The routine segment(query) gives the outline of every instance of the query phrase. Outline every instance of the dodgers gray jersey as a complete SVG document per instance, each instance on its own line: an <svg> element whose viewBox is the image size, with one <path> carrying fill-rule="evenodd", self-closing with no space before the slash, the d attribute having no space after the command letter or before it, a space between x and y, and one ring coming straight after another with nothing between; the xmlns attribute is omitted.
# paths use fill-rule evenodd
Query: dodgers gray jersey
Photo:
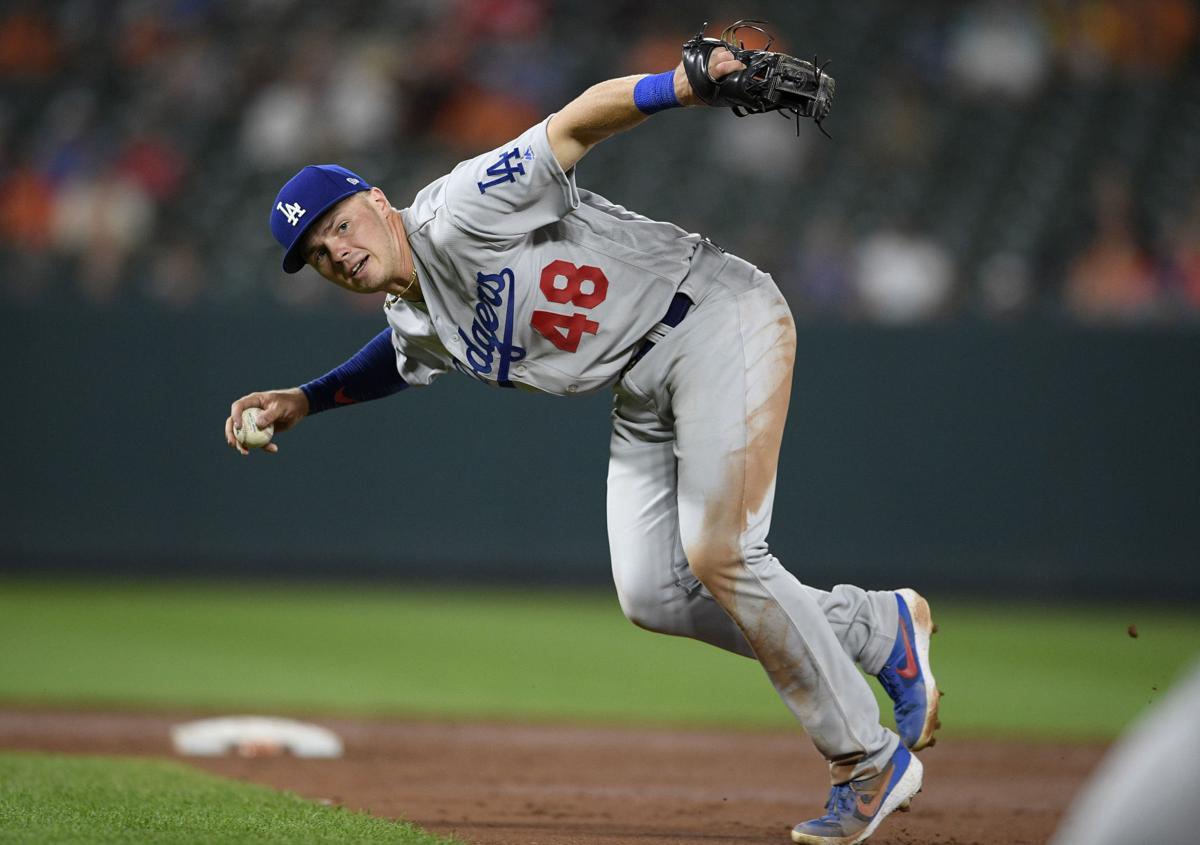
<svg viewBox="0 0 1200 845"><path fill-rule="evenodd" d="M554 394L584 394L612 385L646 333L660 320L687 273L700 237L672 224L650 220L576 187L573 171L563 172L548 143L547 118L505 146L463 162L418 193L411 206L401 212L422 286L423 306L389 296L385 308L393 333L399 372L411 384L425 384L453 368L491 385L527 388Z"/></svg>

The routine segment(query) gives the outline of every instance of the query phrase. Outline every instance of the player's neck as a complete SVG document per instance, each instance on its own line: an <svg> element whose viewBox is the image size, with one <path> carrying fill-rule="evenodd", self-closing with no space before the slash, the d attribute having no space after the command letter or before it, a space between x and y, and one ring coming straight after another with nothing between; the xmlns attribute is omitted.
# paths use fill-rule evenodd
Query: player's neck
<svg viewBox="0 0 1200 845"><path fill-rule="evenodd" d="M387 292L401 299L409 301L423 302L420 280L415 266L410 266L409 277L402 282L393 281L387 288Z"/></svg>
<svg viewBox="0 0 1200 845"><path fill-rule="evenodd" d="M398 209L393 208L388 220L396 240L401 261L400 273L392 281L388 288L388 292L408 301L423 301L421 283L401 214Z"/></svg>

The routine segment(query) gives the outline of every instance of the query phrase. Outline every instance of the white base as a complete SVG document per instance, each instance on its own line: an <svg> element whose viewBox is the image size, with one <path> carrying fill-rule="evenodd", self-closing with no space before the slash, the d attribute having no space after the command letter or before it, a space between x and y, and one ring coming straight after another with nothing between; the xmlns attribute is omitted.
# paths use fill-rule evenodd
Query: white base
<svg viewBox="0 0 1200 845"><path fill-rule="evenodd" d="M173 745L178 754L193 756L218 756L235 753L245 756L268 756L286 753L305 758L335 758L343 755L343 745L339 737L328 729L286 718L255 716L234 716L205 719L173 726L171 732Z"/></svg>

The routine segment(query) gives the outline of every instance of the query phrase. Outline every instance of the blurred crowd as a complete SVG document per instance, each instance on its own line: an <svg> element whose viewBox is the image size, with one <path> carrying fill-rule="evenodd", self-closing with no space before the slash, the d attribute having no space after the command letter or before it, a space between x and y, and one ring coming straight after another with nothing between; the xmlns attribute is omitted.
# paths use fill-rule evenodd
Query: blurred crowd
<svg viewBox="0 0 1200 845"><path fill-rule="evenodd" d="M999 320L1044 313L1092 322L1180 322L1200 319L1200 12L1189 0L1023 0L796 2L751 3L773 25L779 50L834 56L838 90L829 142L813 129L769 118L679 115L597 149L580 166L579 183L639 211L700 231L773 273L800 316L902 323L972 314ZM357 0L318 4L293 0L64 0L54 4L8 0L0 8L0 299L12 308L60 303L63 294L97 307L144 301L175 310L268 301L290 308L374 308L374 299L338 296L310 273L284 278L265 221L277 187L304 163L333 160L356 169L403 207L413 192L463 158L506 141L600 78L669 68L698 24L738 17L740 4L715 3L684 13L675 5L575 0Z"/></svg>

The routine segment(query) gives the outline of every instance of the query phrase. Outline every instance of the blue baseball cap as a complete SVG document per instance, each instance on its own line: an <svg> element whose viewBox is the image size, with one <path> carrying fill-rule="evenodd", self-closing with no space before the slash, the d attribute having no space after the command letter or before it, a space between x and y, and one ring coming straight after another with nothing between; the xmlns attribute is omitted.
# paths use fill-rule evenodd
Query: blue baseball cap
<svg viewBox="0 0 1200 845"><path fill-rule="evenodd" d="M346 197L361 191L369 190L372 186L355 173L337 165L327 164L306 166L287 182L279 192L270 214L270 227L275 239L286 249L281 268L288 273L298 272L306 264L299 252L303 237L314 222L331 207Z"/></svg>

